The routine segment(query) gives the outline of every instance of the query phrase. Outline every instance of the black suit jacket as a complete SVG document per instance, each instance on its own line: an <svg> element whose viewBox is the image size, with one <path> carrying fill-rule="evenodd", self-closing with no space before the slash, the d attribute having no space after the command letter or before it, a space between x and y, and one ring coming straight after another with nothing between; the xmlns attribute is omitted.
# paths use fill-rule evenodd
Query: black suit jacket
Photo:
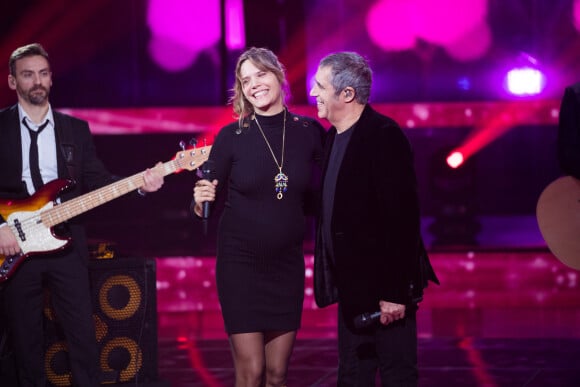
<svg viewBox="0 0 580 387"><path fill-rule="evenodd" d="M561 103L559 118L559 123L557 147L557 154L560 167L563 173L573 176L580 179L580 82L566 88Z"/></svg>
<svg viewBox="0 0 580 387"><path fill-rule="evenodd" d="M334 261L329 260L322 245L320 224L317 231L315 254L315 298L319 306L324 306L339 300L347 323L351 322L356 315L377 311L381 300L402 304L411 304L418 295L410 289L419 280L422 289L426 280L421 277L421 259L427 259L420 235L420 215L412 150L407 138L395 121L375 111L367 105L354 129L338 174L331 225L332 244L335 254ZM336 133L335 128L330 128L326 145L325 173L328 166L328 158ZM432 270L428 274L430 280L436 279Z"/></svg>
<svg viewBox="0 0 580 387"><path fill-rule="evenodd" d="M53 110L57 147L58 177L64 179L73 179L76 183L60 197L62 201L78 196L84 192L92 190L113 182L116 178L110 174L97 156L89 127L87 122ZM22 166L21 133L18 110L19 106L15 105L0 111L0 199L22 199L28 197L26 187L22 179ZM69 222L73 225L73 240L76 246L86 250L86 246L82 246L84 239L76 225L78 219L73 219ZM5 220L0 217L0 223Z"/></svg>

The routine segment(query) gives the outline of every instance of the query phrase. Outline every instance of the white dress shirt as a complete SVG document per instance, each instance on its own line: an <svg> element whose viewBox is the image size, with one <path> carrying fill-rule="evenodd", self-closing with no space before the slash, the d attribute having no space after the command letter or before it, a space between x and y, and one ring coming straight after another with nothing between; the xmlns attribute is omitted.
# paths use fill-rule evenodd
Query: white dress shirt
<svg viewBox="0 0 580 387"><path fill-rule="evenodd" d="M39 153L39 165L42 178L45 184L58 178L57 157L57 153L54 118L50 105L49 109L41 124L49 120L49 124L45 127L39 135L37 141ZM23 123L24 118L31 130L36 131L40 125L33 123L20 105L18 105L20 122L22 145L22 178L26 185L29 194L33 195L35 191L32 181L29 162L30 136L28 129Z"/></svg>

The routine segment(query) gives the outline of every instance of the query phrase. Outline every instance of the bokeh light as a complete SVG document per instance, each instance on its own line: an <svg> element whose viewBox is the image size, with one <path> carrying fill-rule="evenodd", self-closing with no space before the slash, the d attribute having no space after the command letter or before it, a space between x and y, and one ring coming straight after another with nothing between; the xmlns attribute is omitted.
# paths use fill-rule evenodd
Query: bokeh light
<svg viewBox="0 0 580 387"><path fill-rule="evenodd" d="M372 41L385 51L397 51L413 49L419 39L444 48L449 55L459 61L469 61L478 59L484 56L492 45L492 36L486 20L488 0L473 0L468 2L457 0L442 0L435 2L428 0L379 0L369 10L366 21L368 33Z"/></svg>
<svg viewBox="0 0 580 387"><path fill-rule="evenodd" d="M192 65L202 51L218 43L221 35L220 26L220 4L218 0L206 0L202 2L192 2L188 0L150 0L147 12L147 19L151 34L149 45L149 52L151 57L159 66L168 71L173 72L183 71Z"/></svg>

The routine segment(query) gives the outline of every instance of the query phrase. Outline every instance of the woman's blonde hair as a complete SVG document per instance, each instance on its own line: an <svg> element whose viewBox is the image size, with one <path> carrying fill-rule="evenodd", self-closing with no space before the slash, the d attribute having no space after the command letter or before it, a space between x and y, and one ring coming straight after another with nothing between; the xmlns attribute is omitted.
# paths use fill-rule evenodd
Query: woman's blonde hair
<svg viewBox="0 0 580 387"><path fill-rule="evenodd" d="M244 95L241 80L241 67L244 62L249 60L260 70L273 73L278 80L281 86L281 93L284 105L286 103L286 99L289 95L289 90L284 67L273 52L269 49L252 47L242 53L238 59L235 70L235 81L230 100L236 117L241 121L248 115L254 111L252 104L248 101Z"/></svg>

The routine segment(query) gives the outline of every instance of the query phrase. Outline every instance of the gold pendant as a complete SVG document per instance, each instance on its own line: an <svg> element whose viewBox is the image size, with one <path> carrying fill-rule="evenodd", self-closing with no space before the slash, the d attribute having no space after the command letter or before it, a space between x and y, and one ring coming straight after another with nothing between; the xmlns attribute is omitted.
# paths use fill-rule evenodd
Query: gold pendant
<svg viewBox="0 0 580 387"><path fill-rule="evenodd" d="M276 175L274 179L275 183L275 191L277 194L277 199L280 200L283 198L283 193L287 191L288 181L288 176L283 173L280 168L280 172Z"/></svg>

